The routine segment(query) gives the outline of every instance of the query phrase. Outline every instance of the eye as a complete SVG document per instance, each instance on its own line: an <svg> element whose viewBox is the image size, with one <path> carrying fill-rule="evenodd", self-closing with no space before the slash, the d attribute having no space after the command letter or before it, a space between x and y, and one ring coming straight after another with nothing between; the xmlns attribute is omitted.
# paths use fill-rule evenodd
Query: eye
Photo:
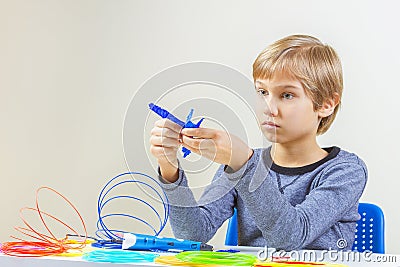
<svg viewBox="0 0 400 267"><path fill-rule="evenodd" d="M291 99L295 96L294 95L290 93L283 93L282 96L282 98L290 100Z"/></svg>
<svg viewBox="0 0 400 267"><path fill-rule="evenodd" d="M266 90L258 88L259 89L255 89L257 90L257 94L261 95L259 96L263 96L268 95L268 92Z"/></svg>

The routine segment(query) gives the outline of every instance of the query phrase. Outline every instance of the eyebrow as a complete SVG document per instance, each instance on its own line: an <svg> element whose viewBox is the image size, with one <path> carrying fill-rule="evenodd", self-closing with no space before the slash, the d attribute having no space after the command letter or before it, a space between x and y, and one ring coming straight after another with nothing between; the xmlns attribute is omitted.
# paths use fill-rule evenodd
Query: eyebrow
<svg viewBox="0 0 400 267"><path fill-rule="evenodd" d="M281 84L283 85L279 85L274 88L283 89L293 89L300 90L302 89L297 86L290 84ZM259 81L254 82L259 85L267 87L265 84Z"/></svg>

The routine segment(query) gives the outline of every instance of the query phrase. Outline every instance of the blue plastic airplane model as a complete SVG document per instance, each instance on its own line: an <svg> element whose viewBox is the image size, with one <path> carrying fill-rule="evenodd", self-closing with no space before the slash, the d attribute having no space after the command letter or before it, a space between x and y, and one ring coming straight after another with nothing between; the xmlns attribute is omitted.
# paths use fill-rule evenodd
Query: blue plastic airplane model
<svg viewBox="0 0 400 267"><path fill-rule="evenodd" d="M180 120L172 114L166 110L158 106L153 103L149 103L149 108L154 112L163 118L166 118L179 125L183 128L199 128L204 118L200 119L201 120L197 123L193 123L191 120L193 115L194 110L192 108L190 111L186 119L186 123ZM190 154L191 152L190 150L184 147L182 147L183 156L184 158Z"/></svg>

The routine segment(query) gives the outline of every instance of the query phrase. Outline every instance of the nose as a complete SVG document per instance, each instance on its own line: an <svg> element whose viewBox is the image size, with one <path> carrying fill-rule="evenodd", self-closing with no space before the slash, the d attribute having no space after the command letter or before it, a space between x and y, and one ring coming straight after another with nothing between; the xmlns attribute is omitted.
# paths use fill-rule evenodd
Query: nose
<svg viewBox="0 0 400 267"><path fill-rule="evenodd" d="M276 117L278 114L278 106L276 102L273 98L270 98L265 100L266 104L264 111L264 113L268 116L272 117Z"/></svg>

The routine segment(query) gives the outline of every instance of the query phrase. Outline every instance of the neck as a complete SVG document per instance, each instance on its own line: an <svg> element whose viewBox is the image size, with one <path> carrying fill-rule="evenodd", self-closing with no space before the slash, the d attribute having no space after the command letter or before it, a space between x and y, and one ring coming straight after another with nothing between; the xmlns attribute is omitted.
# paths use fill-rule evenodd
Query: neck
<svg viewBox="0 0 400 267"><path fill-rule="evenodd" d="M327 152L319 147L315 139L314 142L308 142L300 144L296 143L295 145L287 144L280 144L276 143L272 145L271 153L271 157L276 165L284 167L299 167L311 164L320 160L327 156Z"/></svg>

